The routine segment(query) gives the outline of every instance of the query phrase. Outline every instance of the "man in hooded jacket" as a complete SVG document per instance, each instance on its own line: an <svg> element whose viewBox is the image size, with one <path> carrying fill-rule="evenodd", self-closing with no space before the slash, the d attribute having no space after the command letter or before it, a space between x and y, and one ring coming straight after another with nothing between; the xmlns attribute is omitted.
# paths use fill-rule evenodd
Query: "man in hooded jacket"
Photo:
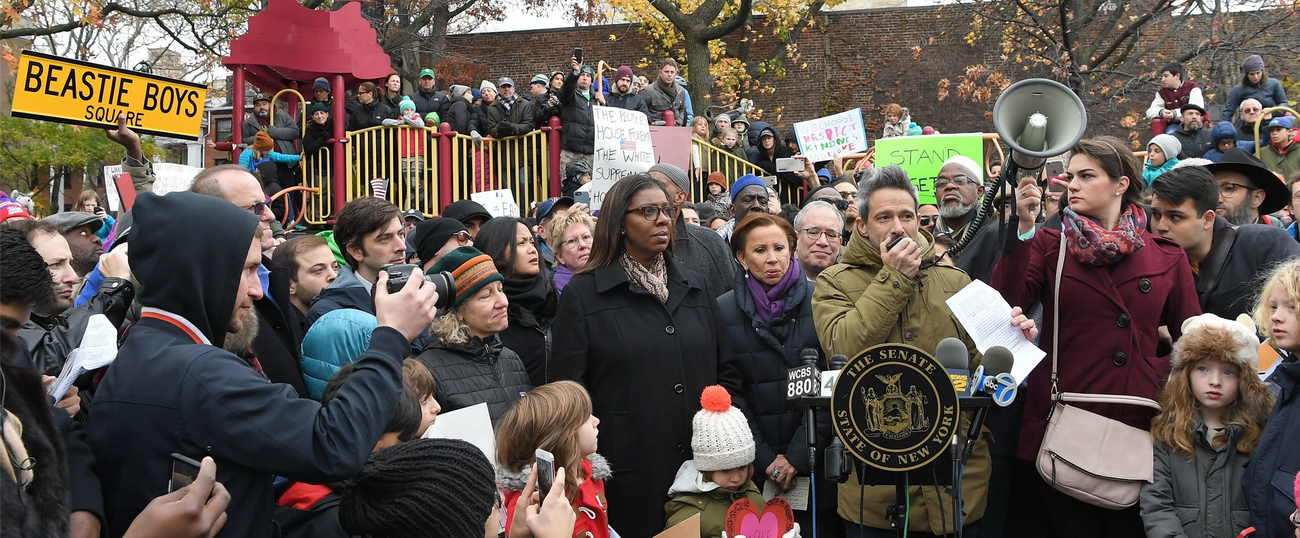
<svg viewBox="0 0 1300 538"><path fill-rule="evenodd" d="M109 536L119 537L152 499L167 492L173 452L197 459L210 456L221 462L218 477L231 494L227 523L218 537L268 537L276 534L271 517L273 505L272 476L316 483L342 480L360 471L393 411L403 387L402 361L409 353L409 341L432 322L436 295L431 286L407 286L397 294L388 295L386 277L380 276L376 298L378 323L367 351L356 361L354 374L328 406L298 397L290 386L268 383L256 366L221 349L228 333L238 332L262 291L256 272L261 260L258 218L226 201L184 191L161 197L147 192L137 199L134 213L137 224L128 256L141 286L142 318L126 337L116 360L103 379L91 418L90 440L104 488Z"/></svg>

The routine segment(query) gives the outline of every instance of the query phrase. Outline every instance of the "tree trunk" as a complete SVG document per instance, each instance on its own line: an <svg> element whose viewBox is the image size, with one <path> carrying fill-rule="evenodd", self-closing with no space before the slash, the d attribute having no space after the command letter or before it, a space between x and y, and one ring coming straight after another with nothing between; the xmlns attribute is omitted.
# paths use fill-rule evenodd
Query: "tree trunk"
<svg viewBox="0 0 1300 538"><path fill-rule="evenodd" d="M713 86L713 76L710 71L711 57L707 42L694 38L693 32L689 33L683 32L687 61L686 78L689 83L689 92L692 104L692 111L695 116L705 116L711 103L710 97Z"/></svg>

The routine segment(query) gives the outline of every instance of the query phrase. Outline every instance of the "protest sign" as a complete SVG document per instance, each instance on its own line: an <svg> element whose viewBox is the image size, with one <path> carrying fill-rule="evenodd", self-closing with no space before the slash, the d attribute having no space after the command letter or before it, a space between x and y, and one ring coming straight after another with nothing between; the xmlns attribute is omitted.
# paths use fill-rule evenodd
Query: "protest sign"
<svg viewBox="0 0 1300 538"><path fill-rule="evenodd" d="M171 192L188 191L196 175L204 169L200 168L171 163L155 163L153 167L155 178L152 189L155 194L164 195Z"/></svg>
<svg viewBox="0 0 1300 538"><path fill-rule="evenodd" d="M458 439L468 442L481 450L489 461L495 462L495 438L489 412L486 403L480 403L472 406L438 414L436 421L428 428L422 438L429 439Z"/></svg>
<svg viewBox="0 0 1300 538"><path fill-rule="evenodd" d="M935 204L934 180L941 168L944 161L955 155L962 155L971 158L983 169L983 137L980 133L966 134L934 135L882 138L876 141L875 166L880 167L892 165L899 165L907 171L909 177L919 189L919 204ZM982 184L982 178L975 178Z"/></svg>
<svg viewBox="0 0 1300 538"><path fill-rule="evenodd" d="M691 128L687 127L665 126L650 126L654 150L654 164L664 163L676 165L684 170L691 170L694 146L692 142Z"/></svg>
<svg viewBox="0 0 1300 538"><path fill-rule="evenodd" d="M104 176L105 191L108 199L109 206L109 210L115 212L124 211L121 207L121 201L119 196L117 187L114 180L118 174L122 173L122 165L113 165L109 166L104 166L103 172Z"/></svg>
<svg viewBox="0 0 1300 538"><path fill-rule="evenodd" d="M812 120L795 123L794 127L801 153L814 162L831 160L838 154L862 153L868 149L868 141L864 127L860 108ZM777 143L782 143L778 138Z"/></svg>
<svg viewBox="0 0 1300 538"><path fill-rule="evenodd" d="M204 85L23 50L19 62L12 105L12 116L92 127L116 128L119 113L124 115L128 126L137 133L199 140L207 91Z"/></svg>
<svg viewBox="0 0 1300 538"><path fill-rule="evenodd" d="M591 198L590 209L599 210L605 194L617 180L628 175L645 172L655 164L653 143L650 128L645 115L641 112L609 107L593 106L594 126L594 153L593 157Z"/></svg>
<svg viewBox="0 0 1300 538"><path fill-rule="evenodd" d="M485 191L471 194L471 199L481 205L494 217L511 217L515 218L519 217L519 207L516 202L513 194L510 189L500 189L502 190Z"/></svg>

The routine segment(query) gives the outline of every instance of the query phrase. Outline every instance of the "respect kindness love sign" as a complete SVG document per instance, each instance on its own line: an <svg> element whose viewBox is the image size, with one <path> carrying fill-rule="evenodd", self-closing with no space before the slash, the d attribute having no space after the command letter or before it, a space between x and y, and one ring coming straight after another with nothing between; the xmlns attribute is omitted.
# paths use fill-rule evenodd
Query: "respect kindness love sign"
<svg viewBox="0 0 1300 538"><path fill-rule="evenodd" d="M814 162L831 160L837 155L864 152L868 149L868 141L865 131L860 107L829 116L793 124L801 153Z"/></svg>

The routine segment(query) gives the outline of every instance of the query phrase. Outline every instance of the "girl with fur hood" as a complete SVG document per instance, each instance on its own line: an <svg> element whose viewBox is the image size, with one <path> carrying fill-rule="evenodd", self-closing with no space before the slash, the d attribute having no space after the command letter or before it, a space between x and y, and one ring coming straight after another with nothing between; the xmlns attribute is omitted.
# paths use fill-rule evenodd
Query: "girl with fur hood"
<svg viewBox="0 0 1300 538"><path fill-rule="evenodd" d="M1159 397L1162 412L1153 419L1151 431L1154 441L1154 482L1142 485L1141 514L1148 538L1233 538L1250 525L1249 509L1240 484L1246 466L1260 441L1274 398L1258 375L1258 342L1254 323L1244 313L1234 322L1209 313L1185 320L1182 337L1173 347L1171 374Z"/></svg>
<svg viewBox="0 0 1300 538"><path fill-rule="evenodd" d="M537 448L554 454L556 469L565 469L564 478L566 496L578 515L573 532L574 538L608 538L612 535L608 522L608 505L603 484L612 474L611 468L602 456L596 453L600 420L592 414L592 402L587 390L574 381L560 381L535 388L517 401L500 419L496 427L497 481L504 493L504 505L507 510L504 526L507 537L515 524L523 524L523 515L516 515L516 504L527 505L527 499L520 499L529 479Z"/></svg>

